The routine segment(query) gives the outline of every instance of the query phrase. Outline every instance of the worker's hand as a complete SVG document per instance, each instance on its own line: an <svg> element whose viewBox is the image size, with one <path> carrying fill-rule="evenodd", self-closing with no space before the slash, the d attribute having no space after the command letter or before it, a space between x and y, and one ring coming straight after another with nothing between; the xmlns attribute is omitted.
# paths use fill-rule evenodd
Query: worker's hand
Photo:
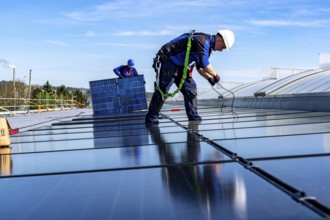
<svg viewBox="0 0 330 220"><path fill-rule="evenodd" d="M119 75L119 78L122 79L124 77L121 75Z"/></svg>
<svg viewBox="0 0 330 220"><path fill-rule="evenodd" d="M214 83L218 83L220 81L220 77L217 73L215 77L214 75L214 80L213 78Z"/></svg>
<svg viewBox="0 0 330 220"><path fill-rule="evenodd" d="M208 77L208 81L211 85L212 86L216 85L215 84L214 80L211 76L209 79Z"/></svg>

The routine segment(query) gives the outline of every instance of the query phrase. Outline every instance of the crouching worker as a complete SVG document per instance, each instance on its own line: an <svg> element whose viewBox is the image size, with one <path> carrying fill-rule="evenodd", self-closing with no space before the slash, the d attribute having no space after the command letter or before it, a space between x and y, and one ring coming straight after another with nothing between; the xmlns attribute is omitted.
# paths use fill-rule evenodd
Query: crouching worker
<svg viewBox="0 0 330 220"><path fill-rule="evenodd" d="M127 65L122 65L118 67L113 70L116 75L120 78L133 76L137 76L138 74L137 70L133 67L134 65L134 61L131 59L130 58L127 62Z"/></svg>
<svg viewBox="0 0 330 220"><path fill-rule="evenodd" d="M167 97L172 94L167 94L174 82L183 95L184 99L186 114L190 121L198 121L202 120L197 111L197 86L191 74L187 74L188 68L191 64L195 63L198 72L213 86L220 81L220 78L211 65L208 59L213 51L221 51L226 48L227 50L233 46L235 40L234 33L229 30L219 30L216 35L211 35L203 33L197 33L193 32L184 34L174 39L161 47L154 59L153 66L156 72L156 89L153 94L145 120L146 124L153 123L158 123L158 119L159 113Z"/></svg>

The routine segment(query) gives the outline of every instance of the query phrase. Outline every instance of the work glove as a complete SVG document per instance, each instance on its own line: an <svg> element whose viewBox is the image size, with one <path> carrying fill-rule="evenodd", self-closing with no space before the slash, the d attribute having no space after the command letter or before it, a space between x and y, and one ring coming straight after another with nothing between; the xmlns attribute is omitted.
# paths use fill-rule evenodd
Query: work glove
<svg viewBox="0 0 330 220"><path fill-rule="evenodd" d="M122 79L124 77L121 75L119 75L119 78Z"/></svg>
<svg viewBox="0 0 330 220"><path fill-rule="evenodd" d="M214 80L213 78L214 83L218 83L220 81L220 77L217 73L215 77L214 75Z"/></svg>
<svg viewBox="0 0 330 220"><path fill-rule="evenodd" d="M208 77L208 81L211 85L212 86L216 85L215 84L214 80L211 76L209 79Z"/></svg>

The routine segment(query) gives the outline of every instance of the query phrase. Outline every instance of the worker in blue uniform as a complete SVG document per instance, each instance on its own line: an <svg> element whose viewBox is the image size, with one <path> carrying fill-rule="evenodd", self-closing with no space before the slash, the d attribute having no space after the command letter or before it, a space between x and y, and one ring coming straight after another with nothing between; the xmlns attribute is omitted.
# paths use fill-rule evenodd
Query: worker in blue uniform
<svg viewBox="0 0 330 220"><path fill-rule="evenodd" d="M146 123L158 123L158 119L159 113L165 101L164 95L169 91L174 82L178 88L181 82L184 70L184 63L187 50L188 39L191 38L191 44L188 63L190 67L194 64L199 74L205 78L213 86L220 81L220 78L211 65L209 59L212 51L221 51L226 48L227 50L233 46L235 39L234 33L232 31L224 29L226 30L219 30L215 35L211 35L203 33L197 33L193 32L184 34L163 45L154 59L153 66L156 72L156 81L155 85L157 89L153 94L149 107L148 112L145 119ZM197 111L197 87L195 82L192 77L191 70L184 81L180 91L183 94L187 118L191 121L198 121L202 120Z"/></svg>
<svg viewBox="0 0 330 220"><path fill-rule="evenodd" d="M133 67L134 65L134 61L131 59L130 58L127 62L127 65L122 65L118 67L117 67L113 70L116 75L120 78L126 77L137 76L138 74L137 70Z"/></svg>

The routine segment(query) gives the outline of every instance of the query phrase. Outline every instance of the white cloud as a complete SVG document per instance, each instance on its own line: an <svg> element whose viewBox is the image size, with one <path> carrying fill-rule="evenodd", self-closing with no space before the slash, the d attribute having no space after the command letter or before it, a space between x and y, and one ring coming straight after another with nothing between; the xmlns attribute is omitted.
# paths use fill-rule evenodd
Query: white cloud
<svg viewBox="0 0 330 220"><path fill-rule="evenodd" d="M316 20L302 21L298 21L280 20L250 20L248 23L258 26L269 27L315 27L330 27L330 20Z"/></svg>

